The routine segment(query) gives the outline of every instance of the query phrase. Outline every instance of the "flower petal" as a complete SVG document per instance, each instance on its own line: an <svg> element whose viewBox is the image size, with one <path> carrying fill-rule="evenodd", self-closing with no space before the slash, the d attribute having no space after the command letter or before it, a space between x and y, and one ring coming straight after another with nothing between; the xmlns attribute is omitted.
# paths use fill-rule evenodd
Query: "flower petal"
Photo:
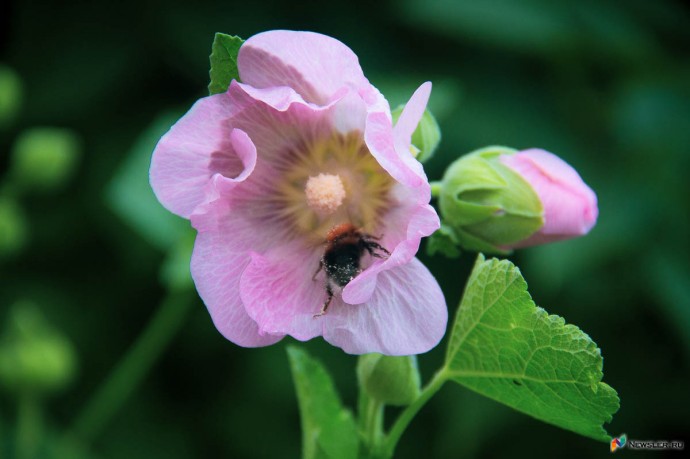
<svg viewBox="0 0 690 459"><path fill-rule="evenodd" d="M227 201L220 200L207 205L206 213L194 215L196 227L205 229L197 235L191 262L191 272L197 289L208 309L216 328L229 340L241 346L253 347L270 345L282 339L283 335L262 333L256 323L248 315L241 300L239 292L241 274L250 261L247 248L261 246L262 242L253 227L241 216L229 211Z"/></svg>
<svg viewBox="0 0 690 459"><path fill-rule="evenodd" d="M263 88L279 86L287 86L293 88L307 101L322 105L328 103L334 94L343 87L360 88L370 86L361 69L357 56L345 45L336 39L316 33L280 30L257 34L248 39L241 47L238 56L238 70L242 81L257 88Z"/></svg>
<svg viewBox="0 0 690 459"><path fill-rule="evenodd" d="M366 144L371 153L388 173L399 182L414 188L420 187L424 195L431 189L421 164L415 159L410 151L410 142L412 134L422 116L428 100L431 85L428 81L419 87L407 104L394 130L389 112L370 109L366 122L366 126L364 135Z"/></svg>
<svg viewBox="0 0 690 459"><path fill-rule="evenodd" d="M383 246L392 248L391 255L384 260L374 263L357 276L344 287L342 294L343 302L350 304L358 304L368 302L377 287L377 281L379 273L405 264L413 260L420 244L421 238L430 235L440 227L440 220L435 210L429 204L412 208L408 205L402 205L386 216L386 226L387 230L382 241ZM399 231L400 235L393 232Z"/></svg>
<svg viewBox="0 0 690 459"><path fill-rule="evenodd" d="M161 139L154 150L150 171L150 183L160 202L170 211L188 219L194 209L205 200L205 190L210 179L216 174L237 181L243 181L252 172L256 159L256 149L245 133L234 130L227 121L234 115L227 94L220 94L200 99Z"/></svg>
<svg viewBox="0 0 690 459"><path fill-rule="evenodd" d="M324 339L351 354L361 354L374 352L390 355L412 355L426 352L436 346L445 333L447 322L447 310L443 294L437 282L428 270L418 259L414 258L408 263L381 273L378 277L377 288L368 303L356 305L340 304L333 306L327 314L328 322L324 329Z"/></svg>
<svg viewBox="0 0 690 459"><path fill-rule="evenodd" d="M511 155L502 156L501 161L520 174L532 186L539 197L544 208L544 226L533 236L512 246L522 247L565 239L586 234L595 225L598 214L596 194L584 182L574 168L557 156L541 149L530 149Z"/></svg>
<svg viewBox="0 0 690 459"><path fill-rule="evenodd" d="M412 135L416 129L424 113L431 93L432 86L431 82L424 82L415 92L405 106L394 128L394 134L397 140L404 146L410 144Z"/></svg>
<svg viewBox="0 0 690 459"><path fill-rule="evenodd" d="M318 266L321 253L317 250L306 250L297 246L279 247L267 254L251 253L251 262L244 271L240 284L240 294L250 317L258 324L260 332L275 334L289 334L299 340L307 340L324 333L324 321L314 317L321 309L326 298L323 280L313 278Z"/></svg>

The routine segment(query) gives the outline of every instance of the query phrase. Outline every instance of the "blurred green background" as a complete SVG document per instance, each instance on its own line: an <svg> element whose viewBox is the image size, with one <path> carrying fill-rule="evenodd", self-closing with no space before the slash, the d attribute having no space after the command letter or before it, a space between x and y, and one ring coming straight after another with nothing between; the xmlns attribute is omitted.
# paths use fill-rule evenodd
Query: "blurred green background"
<svg viewBox="0 0 690 459"><path fill-rule="evenodd" d="M139 335L172 284L183 291L188 224L158 207L146 182L150 152L161 133L198 98L207 94L209 49L216 31L244 36L275 28L314 30L336 37L356 51L366 74L394 106L403 102L422 81L434 81L431 105L445 136L437 154L426 166L430 179L439 179L446 165L457 156L488 144L546 148L570 162L599 196L600 222L587 238L519 251L510 258L521 267L536 303L584 329L602 349L606 382L618 390L622 407L607 430L636 439L690 439L690 249L690 185L690 9L679 1L418 0L336 2L246 2L122 1L56 2L11 0L0 5L0 328L12 327L14 306L31 303L76 351L73 381L44 400L42 456L51 457L62 432L69 428L101 382ZM284 347L291 338L269 348L246 350L227 342L215 330L202 302L195 296L176 318L185 322L152 371L82 453L87 458L298 457L300 453L299 417ZM609 446L546 425L449 383L421 412L399 444L397 457L604 457ZM347 404L356 405L355 359L317 339L301 345L328 365ZM420 254L438 276L453 316L474 256L467 253L458 261ZM6 389L0 396L0 457L9 456L14 439L18 397ZM419 359L424 380L441 364L445 343ZM678 457L678 453L637 453L636 457Z"/></svg>

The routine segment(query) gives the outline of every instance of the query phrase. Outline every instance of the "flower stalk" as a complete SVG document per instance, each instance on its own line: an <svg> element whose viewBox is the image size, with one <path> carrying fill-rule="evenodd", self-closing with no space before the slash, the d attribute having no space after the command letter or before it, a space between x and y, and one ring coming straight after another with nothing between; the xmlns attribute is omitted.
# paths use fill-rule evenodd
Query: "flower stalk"
<svg viewBox="0 0 690 459"><path fill-rule="evenodd" d="M83 443L87 443L93 440L144 379L154 364L158 360L181 327L192 303L193 293L187 288L171 288L146 328L80 413L73 424L69 437L77 439Z"/></svg>
<svg viewBox="0 0 690 459"><path fill-rule="evenodd" d="M422 390L418 398L405 408L396 420L387 436L382 444L381 454L377 457L386 458L392 458L398 442L409 424L419 411L441 388L448 379L448 375L445 366L436 373L432 379Z"/></svg>

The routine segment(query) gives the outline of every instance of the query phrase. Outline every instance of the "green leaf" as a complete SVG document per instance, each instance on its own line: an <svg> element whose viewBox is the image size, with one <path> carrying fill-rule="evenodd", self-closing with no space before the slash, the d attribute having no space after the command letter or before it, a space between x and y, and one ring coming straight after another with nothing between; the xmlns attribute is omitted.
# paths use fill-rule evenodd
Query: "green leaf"
<svg viewBox="0 0 690 459"><path fill-rule="evenodd" d="M226 92L232 80L234 79L239 81L239 75L237 65L237 56L240 48L244 41L239 37L216 32L212 46L212 52L209 58L211 67L209 72L210 78L210 83L208 87L210 95Z"/></svg>
<svg viewBox="0 0 690 459"><path fill-rule="evenodd" d="M161 267L161 271L160 275L163 283L172 289L176 289L193 288L193 282L190 270L191 257L196 236L196 232L192 228L188 228L171 248L168 252L166 257Z"/></svg>
<svg viewBox="0 0 690 459"><path fill-rule="evenodd" d="M614 389L602 382L603 359L595 343L578 328L536 306L527 291L527 285L517 268L507 260L492 259L487 261L480 255L471 274L452 332L447 353L446 369L449 378L475 391L543 421L601 441L609 441L610 437L602 426L604 422L609 422L619 407L619 399Z"/></svg>
<svg viewBox="0 0 690 459"><path fill-rule="evenodd" d="M409 404L419 397L420 391L420 377L417 365L416 356L387 356L379 354L367 354L359 357L357 369L358 379L360 386L370 397L384 404L396 406L404 406Z"/></svg>
<svg viewBox="0 0 690 459"><path fill-rule="evenodd" d="M351 412L343 407L330 376L322 365L302 350L292 346L288 346L287 350L293 377L295 382L300 411L303 437L303 459L325 458L344 459L357 457L358 449L358 434L356 425Z"/></svg>
<svg viewBox="0 0 690 459"><path fill-rule="evenodd" d="M142 133L129 153L106 190L106 197L109 205L115 212L120 217L150 243L165 251L174 244L185 234L191 231L189 223L165 209L157 200L149 183L149 170L152 153L159 139L173 124L179 117L180 113L168 113L160 116Z"/></svg>

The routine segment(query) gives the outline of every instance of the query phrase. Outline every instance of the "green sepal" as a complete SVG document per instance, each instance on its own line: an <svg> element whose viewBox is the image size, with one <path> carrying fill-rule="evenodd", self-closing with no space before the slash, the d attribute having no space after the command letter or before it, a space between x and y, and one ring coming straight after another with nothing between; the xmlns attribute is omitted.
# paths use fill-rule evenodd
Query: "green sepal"
<svg viewBox="0 0 690 459"><path fill-rule="evenodd" d="M458 238L453 228L442 223L439 229L432 234L427 240L426 251L429 256L432 256L439 253L449 258L458 258L461 254L459 247L458 249L459 242Z"/></svg>
<svg viewBox="0 0 690 459"><path fill-rule="evenodd" d="M226 92L230 84L233 79L239 81L239 74L237 64L237 57L241 46L245 41L237 36L233 36L216 32L212 46L212 52L209 57L210 63L210 72L209 70L210 82L208 88L210 95Z"/></svg>
<svg viewBox="0 0 690 459"><path fill-rule="evenodd" d="M359 443L357 427L352 414L349 410L343 407L331 377L321 363L308 355L305 351L293 346L288 346L287 351L296 388L301 420L303 444L303 459L327 458L338 459L357 459Z"/></svg>
<svg viewBox="0 0 690 459"><path fill-rule="evenodd" d="M610 437L602 426L619 409L619 400L615 390L603 382L603 361L600 351L590 337L573 325L566 324L563 318L548 313L535 305L527 290L527 285L518 268L508 261L495 259L485 260L480 254L471 274L452 329L447 352L445 370L450 379L470 389L543 421L597 440L608 441Z"/></svg>
<svg viewBox="0 0 690 459"><path fill-rule="evenodd" d="M125 156L106 189L106 201L114 213L149 243L162 250L167 251L177 243L190 229L189 222L167 211L158 201L151 187L149 179L149 170L151 162L151 153L160 139L181 116L181 112L161 113L141 133Z"/></svg>
<svg viewBox="0 0 690 459"><path fill-rule="evenodd" d="M420 395L420 378L416 356L389 356L374 353L362 355L358 358L357 373L360 389L365 391L368 396L383 404L397 406L404 406L413 402Z"/></svg>
<svg viewBox="0 0 690 459"><path fill-rule="evenodd" d="M455 161L447 170L442 181L439 196L439 207L443 223L454 229L461 247L470 250L498 253L510 252L504 246L526 239L540 229L544 224L542 203L530 184L514 171L500 161L500 156L516 154L516 150L504 147L493 146L481 149L464 156Z"/></svg>
<svg viewBox="0 0 690 459"><path fill-rule="evenodd" d="M433 114L427 108L424 112L420 121L412 135L411 142L414 148L413 153L417 160L423 163L429 160L435 152L441 140L441 133L440 128ZM392 111L393 124L396 124L404 108L403 104Z"/></svg>

